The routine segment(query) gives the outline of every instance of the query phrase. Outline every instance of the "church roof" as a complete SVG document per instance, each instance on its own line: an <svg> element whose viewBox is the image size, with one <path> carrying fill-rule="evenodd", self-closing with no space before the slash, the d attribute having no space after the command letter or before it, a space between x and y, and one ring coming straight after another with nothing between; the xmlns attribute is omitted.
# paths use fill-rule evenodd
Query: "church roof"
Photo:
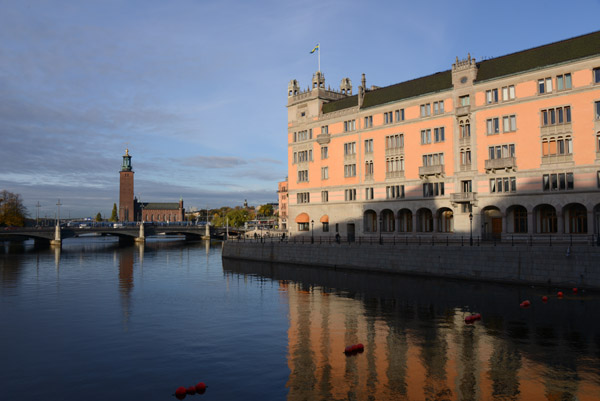
<svg viewBox="0 0 600 401"><path fill-rule="evenodd" d="M173 202L175 203L165 203L151 202L147 203L143 202L140 204L142 205L144 210L179 210L179 203Z"/></svg>

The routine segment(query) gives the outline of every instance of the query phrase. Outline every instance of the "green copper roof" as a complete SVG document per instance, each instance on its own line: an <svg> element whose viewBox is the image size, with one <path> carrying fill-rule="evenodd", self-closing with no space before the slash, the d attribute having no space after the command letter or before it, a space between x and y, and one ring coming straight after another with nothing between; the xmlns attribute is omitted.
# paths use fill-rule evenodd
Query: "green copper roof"
<svg viewBox="0 0 600 401"><path fill-rule="evenodd" d="M531 70L600 54L600 31L526 50L483 61L477 63L478 70L476 82L488 80ZM368 108L408 98L450 89L452 88L452 81L451 70L441 72L366 92L362 108ZM324 104L322 108L323 114L345 109L358 105L358 99L355 95L332 102Z"/></svg>
<svg viewBox="0 0 600 401"><path fill-rule="evenodd" d="M155 203L142 203L144 211L145 210L179 210L179 203L159 203L153 202Z"/></svg>

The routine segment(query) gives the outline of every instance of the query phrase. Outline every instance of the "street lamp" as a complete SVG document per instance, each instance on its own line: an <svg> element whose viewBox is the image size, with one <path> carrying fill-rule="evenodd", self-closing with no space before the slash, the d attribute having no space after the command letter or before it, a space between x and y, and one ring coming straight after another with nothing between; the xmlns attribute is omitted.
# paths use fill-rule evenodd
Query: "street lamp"
<svg viewBox="0 0 600 401"><path fill-rule="evenodd" d="M311 244L314 243L314 220L311 220L312 229L311 232Z"/></svg>
<svg viewBox="0 0 600 401"><path fill-rule="evenodd" d="M379 223L380 228L379 233L379 243L382 244L383 244L382 237L383 221L383 217L381 213L379 216Z"/></svg>
<svg viewBox="0 0 600 401"><path fill-rule="evenodd" d="M60 207L62 204L60 203L60 199L58 199L58 201L56 205L57 205L57 226L61 225L60 224Z"/></svg>
<svg viewBox="0 0 600 401"><path fill-rule="evenodd" d="M469 213L470 227L470 246L473 246L473 237L472 230L473 216L472 212Z"/></svg>

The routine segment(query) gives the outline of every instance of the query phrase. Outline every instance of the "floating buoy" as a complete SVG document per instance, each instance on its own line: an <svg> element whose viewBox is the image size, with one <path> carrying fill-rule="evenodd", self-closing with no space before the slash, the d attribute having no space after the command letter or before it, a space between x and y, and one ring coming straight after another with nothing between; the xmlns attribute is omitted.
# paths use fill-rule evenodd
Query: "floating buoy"
<svg viewBox="0 0 600 401"><path fill-rule="evenodd" d="M345 347L344 352L347 355L351 355L365 351L364 350L364 345L361 343L357 344Z"/></svg>
<svg viewBox="0 0 600 401"><path fill-rule="evenodd" d="M188 393L186 394L194 395L196 392L195 386L192 386L188 387L186 391Z"/></svg>
<svg viewBox="0 0 600 401"><path fill-rule="evenodd" d="M181 386L176 389L175 394L176 398L180 400L184 399L186 396L187 391L185 387Z"/></svg>
<svg viewBox="0 0 600 401"><path fill-rule="evenodd" d="M563 292L559 291L557 294L558 298L562 298L563 296Z"/></svg>
<svg viewBox="0 0 600 401"><path fill-rule="evenodd" d="M475 313L477 314L472 315L472 318L475 320L481 320L481 314L479 313Z"/></svg>
<svg viewBox="0 0 600 401"><path fill-rule="evenodd" d="M532 303L528 300L523 301L520 305L522 308L526 308L530 306L531 304Z"/></svg>
<svg viewBox="0 0 600 401"><path fill-rule="evenodd" d="M364 345L361 343L360 343L356 345L357 350L361 351L364 350Z"/></svg>
<svg viewBox="0 0 600 401"><path fill-rule="evenodd" d="M548 302L548 297L546 296L542 296L542 301L544 302Z"/></svg>
<svg viewBox="0 0 600 401"><path fill-rule="evenodd" d="M473 316L469 315L465 317L465 323L470 324L474 322Z"/></svg>
<svg viewBox="0 0 600 401"><path fill-rule="evenodd" d="M578 291L578 287L577 289L576 287L572 289L573 293L575 293L575 295Z"/></svg>
<svg viewBox="0 0 600 401"><path fill-rule="evenodd" d="M202 394L205 392L207 387L205 383L204 382L200 382L196 384L195 389L198 394Z"/></svg>

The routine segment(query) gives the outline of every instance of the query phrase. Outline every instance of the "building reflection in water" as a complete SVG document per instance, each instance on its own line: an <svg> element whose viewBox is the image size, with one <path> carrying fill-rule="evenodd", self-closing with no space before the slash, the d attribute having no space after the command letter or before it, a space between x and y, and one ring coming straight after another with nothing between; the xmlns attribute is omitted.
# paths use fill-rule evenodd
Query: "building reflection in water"
<svg viewBox="0 0 600 401"><path fill-rule="evenodd" d="M134 262L136 250L139 255L139 262L141 267L143 262L144 247L143 243L138 245L119 248L117 255L118 255L119 277L119 289L121 305L123 316L123 321L124 329L127 330L131 312L131 296L134 286Z"/></svg>
<svg viewBox="0 0 600 401"><path fill-rule="evenodd" d="M491 286L471 283L431 281L343 272L323 271L224 260L224 270L237 273L266 276L279 281L283 291L288 297L289 311L288 400L590 400L597 400L600 393L600 330L597 321L588 319L600 302L597 298L590 298L580 305L576 302L559 302L525 310L515 307L515 301L534 294L524 294L521 287ZM465 325L464 320L470 300L485 317L474 325ZM345 346L363 342L366 350L362 354L347 356L343 353Z"/></svg>

